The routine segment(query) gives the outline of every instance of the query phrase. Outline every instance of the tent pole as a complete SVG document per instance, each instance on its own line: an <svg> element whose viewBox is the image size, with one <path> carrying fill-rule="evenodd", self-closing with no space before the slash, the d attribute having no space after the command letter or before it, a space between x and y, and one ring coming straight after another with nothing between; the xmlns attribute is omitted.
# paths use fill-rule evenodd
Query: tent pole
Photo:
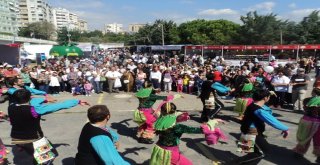
<svg viewBox="0 0 320 165"><path fill-rule="evenodd" d="M299 53L300 45L298 45L296 57L296 61L297 61L299 57Z"/></svg>

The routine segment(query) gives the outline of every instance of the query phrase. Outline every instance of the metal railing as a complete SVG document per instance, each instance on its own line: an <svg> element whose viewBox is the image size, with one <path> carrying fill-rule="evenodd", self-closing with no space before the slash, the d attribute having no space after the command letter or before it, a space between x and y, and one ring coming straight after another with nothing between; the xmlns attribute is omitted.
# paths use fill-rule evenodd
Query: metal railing
<svg viewBox="0 0 320 165"><path fill-rule="evenodd" d="M16 37L8 35L0 34L0 40L8 41L12 41L14 40L16 42L28 43L43 44L47 44L56 45L57 43L58 42L53 41L38 39L32 38L20 37L16 36Z"/></svg>

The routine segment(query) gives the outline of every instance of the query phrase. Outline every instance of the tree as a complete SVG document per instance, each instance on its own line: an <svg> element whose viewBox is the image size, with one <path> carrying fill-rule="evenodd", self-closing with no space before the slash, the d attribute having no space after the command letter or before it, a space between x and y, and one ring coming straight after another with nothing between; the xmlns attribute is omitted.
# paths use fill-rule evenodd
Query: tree
<svg viewBox="0 0 320 165"><path fill-rule="evenodd" d="M299 23L298 28L298 32L301 37L300 36L299 42L305 44L311 44L320 43L320 28L319 30L320 22L319 11L315 10L317 11L313 11L309 16L303 18L303 20Z"/></svg>
<svg viewBox="0 0 320 165"><path fill-rule="evenodd" d="M196 20L184 23L181 24L178 29L179 33L179 36L181 40L180 42L186 44L230 44L232 43L234 38L236 38L238 29L239 29L240 25L237 24L230 21L224 20L206 20L200 19L202 20Z"/></svg>
<svg viewBox="0 0 320 165"><path fill-rule="evenodd" d="M287 21L282 21L278 19L277 19L276 15L272 13L267 15L259 15L255 10L254 12L250 12L245 16L241 16L241 20L243 24L240 29L239 33L240 37L239 43L246 44L279 44L280 42L281 27L285 26L287 23Z"/></svg>
<svg viewBox="0 0 320 165"><path fill-rule="evenodd" d="M29 24L28 25L27 27L23 28L22 27L18 33L19 36L26 37L32 37L40 39L51 40L55 31L56 31L54 26L52 23L45 21L40 21L42 22L37 22Z"/></svg>
<svg viewBox="0 0 320 165"><path fill-rule="evenodd" d="M148 44L157 45L162 45L162 27L163 29L164 39L164 43L167 45L171 44L175 44L179 42L180 40L178 34L178 30L177 25L173 21L157 20L152 24L150 26L149 24L139 30L139 32L133 35L132 38L134 39L135 43L150 45Z"/></svg>
<svg viewBox="0 0 320 165"><path fill-rule="evenodd" d="M81 41L79 40L84 38L81 38L81 36L81 32L77 30L72 30L68 32L67 28L65 27L61 28L63 29L58 30L58 36L57 40L59 44L61 44L69 42L69 40L68 33L70 36L70 40L73 42L78 42Z"/></svg>

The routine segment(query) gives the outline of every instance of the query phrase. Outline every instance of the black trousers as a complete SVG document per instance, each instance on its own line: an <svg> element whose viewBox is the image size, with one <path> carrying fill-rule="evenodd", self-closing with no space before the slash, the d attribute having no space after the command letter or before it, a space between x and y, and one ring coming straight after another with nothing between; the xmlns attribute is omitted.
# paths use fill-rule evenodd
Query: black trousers
<svg viewBox="0 0 320 165"><path fill-rule="evenodd" d="M209 118L211 118L211 119L219 113L222 108L224 108L224 104L218 99L217 98L216 96L215 98L215 109L207 109L205 106L205 100L207 99L201 98L201 99L203 106L203 110L201 116L201 121L204 122L208 122Z"/></svg>
<svg viewBox="0 0 320 165"><path fill-rule="evenodd" d="M51 86L49 87L50 89L51 94L59 94L60 90L60 86Z"/></svg>

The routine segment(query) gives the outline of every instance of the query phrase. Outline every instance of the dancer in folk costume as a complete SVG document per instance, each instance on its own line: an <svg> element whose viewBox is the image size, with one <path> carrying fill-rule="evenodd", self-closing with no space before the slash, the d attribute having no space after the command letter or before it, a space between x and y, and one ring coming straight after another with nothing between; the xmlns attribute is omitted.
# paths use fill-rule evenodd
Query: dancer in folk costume
<svg viewBox="0 0 320 165"><path fill-rule="evenodd" d="M296 136L298 143L294 149L293 148L294 152L298 154L297 156L301 156L305 154L307 151L310 145L311 140L313 140L313 154L317 157L316 162L320 164L320 99L319 95L314 97L306 98L304 101L304 107L305 113L303 117L300 120Z"/></svg>
<svg viewBox="0 0 320 165"><path fill-rule="evenodd" d="M185 113L180 114L176 112L176 105L170 102L165 102L161 107L161 115L154 124L155 129L156 133L159 137L157 144L153 147L150 163L150 165L160 165L158 164L167 165L192 165L192 162L180 153L179 147L181 135L185 133L194 134L202 133L201 127L190 127L182 124L178 124L178 122L185 121L188 119L188 115Z"/></svg>
<svg viewBox="0 0 320 165"><path fill-rule="evenodd" d="M226 122L220 119L210 119L206 124L202 124L201 127L203 132L205 136L205 139L208 145L214 145L218 143L218 142L225 143L228 139L227 137L219 127L217 127L219 123L224 123Z"/></svg>
<svg viewBox="0 0 320 165"><path fill-rule="evenodd" d="M27 152L28 156L33 157L33 164L50 164L57 155L56 150L52 146L52 145L45 137L42 131L40 122L41 116L55 112L64 109L68 109L77 105L85 105L89 103L78 100L73 99L64 101L59 103L46 104L47 102L51 102L54 100L47 100L44 98L31 98L31 92L25 89L19 89L13 93L13 97L15 101L8 108L8 113L12 127L11 132L12 144L16 145L20 148Z"/></svg>
<svg viewBox="0 0 320 165"><path fill-rule="evenodd" d="M236 106L234 107L234 111L238 113L239 113L239 115L238 119L242 120L242 119L247 107L253 102L252 96L253 88L253 84L251 83L245 83L243 86L239 96L236 100Z"/></svg>
<svg viewBox="0 0 320 165"><path fill-rule="evenodd" d="M241 134L240 140L238 143L238 151L241 152L250 153L247 155L240 158L231 163L236 164L241 164L250 163L253 161L259 161L266 156L265 155L269 153L268 147L268 143L265 138L263 134L265 130L265 123L279 130L281 130L284 138L288 137L288 127L279 122L276 118L272 116L272 110L268 106L264 105L269 101L271 93L267 90L256 90L253 95L254 102L248 106L244 114L243 119L241 123Z"/></svg>
<svg viewBox="0 0 320 165"><path fill-rule="evenodd" d="M4 144L2 141L1 137L0 140L0 165L3 165L7 163L7 154L9 153ZM8 117L4 112L0 111L0 119L3 120L7 120L8 118Z"/></svg>
<svg viewBox="0 0 320 165"><path fill-rule="evenodd" d="M134 122L136 122L139 126L137 134L137 136L139 139L138 141L141 143L151 144L153 143L154 131L153 125L157 118L157 114L155 112L152 107L158 99L159 100L166 100L168 96L161 96L155 95L156 91L151 88L146 88L139 90L136 94L136 96L139 100L139 105L138 109L134 112Z"/></svg>

